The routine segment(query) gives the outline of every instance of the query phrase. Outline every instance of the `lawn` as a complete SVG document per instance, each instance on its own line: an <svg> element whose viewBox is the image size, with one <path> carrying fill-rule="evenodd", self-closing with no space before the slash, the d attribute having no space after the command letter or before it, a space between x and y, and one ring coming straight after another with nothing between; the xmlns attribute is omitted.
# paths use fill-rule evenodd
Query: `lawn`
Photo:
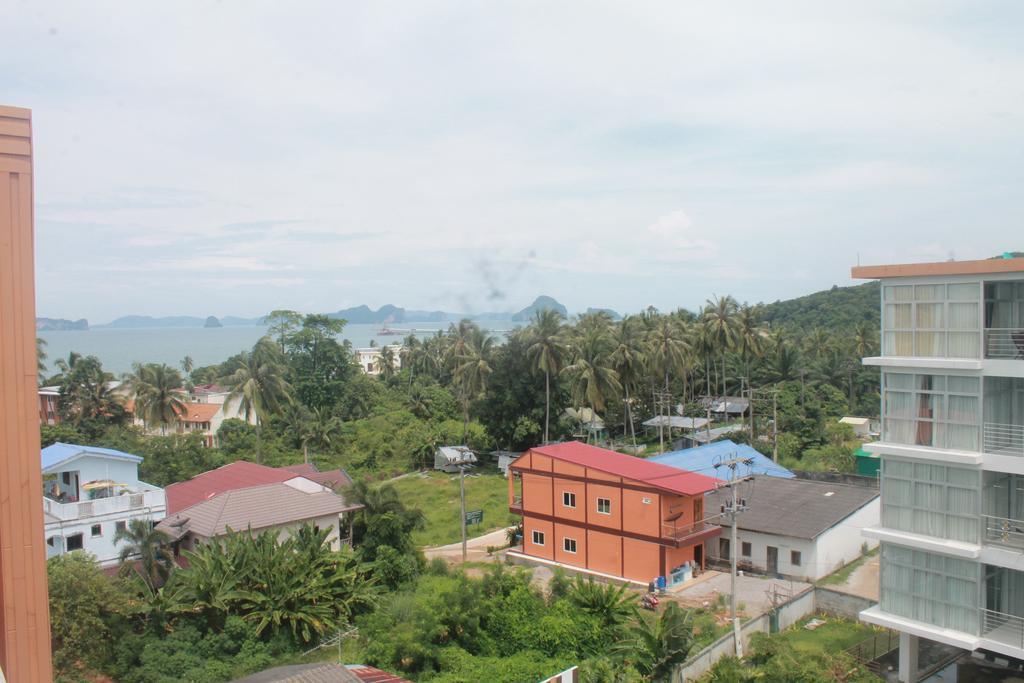
<svg viewBox="0 0 1024 683"><path fill-rule="evenodd" d="M421 509L426 518L426 527L413 533L414 543L426 546L443 545L459 541L461 537L459 514L459 475L435 471L422 475L414 474L392 482L405 505ZM516 523L519 518L508 511L508 482L496 469L482 468L471 474L467 474L465 481L467 511L483 509L483 524L468 526L467 533L470 538Z"/></svg>
<svg viewBox="0 0 1024 683"><path fill-rule="evenodd" d="M777 635L791 644L796 651L810 654L822 652L832 654L845 650L871 637L876 631L874 627L858 622L841 619L830 616L813 616L805 618L789 629ZM826 622L812 631L804 628L805 624L815 617Z"/></svg>

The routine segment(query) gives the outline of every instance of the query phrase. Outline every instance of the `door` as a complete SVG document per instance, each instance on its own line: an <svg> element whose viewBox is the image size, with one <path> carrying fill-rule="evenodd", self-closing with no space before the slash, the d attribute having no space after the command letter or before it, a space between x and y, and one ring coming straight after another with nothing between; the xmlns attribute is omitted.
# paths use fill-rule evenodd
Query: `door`
<svg viewBox="0 0 1024 683"><path fill-rule="evenodd" d="M704 568L703 552L704 548L704 544L702 543L694 546L694 565L699 568L703 570Z"/></svg>
<svg viewBox="0 0 1024 683"><path fill-rule="evenodd" d="M778 574L778 549L775 547L767 546L767 572L770 574Z"/></svg>
<svg viewBox="0 0 1024 683"><path fill-rule="evenodd" d="M729 539L719 538L719 558L722 560L730 560L730 543Z"/></svg>

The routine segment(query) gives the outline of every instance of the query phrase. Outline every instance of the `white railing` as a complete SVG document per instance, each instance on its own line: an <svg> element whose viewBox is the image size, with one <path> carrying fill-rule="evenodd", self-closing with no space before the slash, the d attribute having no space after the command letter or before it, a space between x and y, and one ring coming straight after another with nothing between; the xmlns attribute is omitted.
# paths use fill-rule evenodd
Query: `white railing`
<svg viewBox="0 0 1024 683"><path fill-rule="evenodd" d="M1018 648L1024 649L1024 618L986 609L981 609L982 623L982 637Z"/></svg>
<svg viewBox="0 0 1024 683"><path fill-rule="evenodd" d="M150 508L165 508L165 495L163 490L153 490L144 492L128 494L98 499L68 503L63 503L44 497L44 509L46 513L64 521Z"/></svg>
<svg viewBox="0 0 1024 683"><path fill-rule="evenodd" d="M983 427L983 450L987 453L1006 455L1024 456L1024 425L992 423L986 422Z"/></svg>
<svg viewBox="0 0 1024 683"><path fill-rule="evenodd" d="M1017 547L1024 548L1024 521L988 515L982 515L985 532L984 536L986 541Z"/></svg>
<svg viewBox="0 0 1024 683"><path fill-rule="evenodd" d="M985 333L985 357L995 359L1024 359L1024 328L986 328Z"/></svg>

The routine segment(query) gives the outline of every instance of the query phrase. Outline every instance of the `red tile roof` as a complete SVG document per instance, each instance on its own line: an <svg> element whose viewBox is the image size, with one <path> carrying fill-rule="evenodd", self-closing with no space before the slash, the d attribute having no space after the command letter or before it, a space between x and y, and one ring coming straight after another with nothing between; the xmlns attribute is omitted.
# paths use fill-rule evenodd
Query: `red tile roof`
<svg viewBox="0 0 1024 683"><path fill-rule="evenodd" d="M718 479L649 461L644 459L589 445L576 441L534 447L532 451L558 460L584 466L606 473L627 478L644 483L654 488L686 495L695 495L714 490L723 483Z"/></svg>
<svg viewBox="0 0 1024 683"><path fill-rule="evenodd" d="M200 403L184 403L185 409L184 414L179 416L180 422L199 423L210 422L214 416L219 412L222 406L218 404Z"/></svg>
<svg viewBox="0 0 1024 683"><path fill-rule="evenodd" d="M313 480L322 485L332 487L333 482L339 482L340 487L352 482L342 470L318 472L313 465L303 465L275 468L244 461L235 462L200 474L186 481L173 484L165 488L167 515L169 516L195 504L207 500L223 492L274 483L280 483L300 476Z"/></svg>
<svg viewBox="0 0 1024 683"><path fill-rule="evenodd" d="M408 680L372 667L363 665L350 665L346 668L353 674L363 683L410 683Z"/></svg>

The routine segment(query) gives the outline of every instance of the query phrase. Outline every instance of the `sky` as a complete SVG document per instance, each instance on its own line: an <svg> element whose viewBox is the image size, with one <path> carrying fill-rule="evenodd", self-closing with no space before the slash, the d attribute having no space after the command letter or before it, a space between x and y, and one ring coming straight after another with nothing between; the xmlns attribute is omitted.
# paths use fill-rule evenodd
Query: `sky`
<svg viewBox="0 0 1024 683"><path fill-rule="evenodd" d="M0 103L32 108L35 151L37 314L102 323L121 315L259 315L279 307L319 313L361 304L467 312L517 310L541 293L553 296L574 312L593 306L621 310L696 308L713 295L731 294L742 302L775 301L849 283L851 265L988 257L1024 247L1024 6L1018 2L484 2L38 2L7 0L0 28Z"/></svg>

